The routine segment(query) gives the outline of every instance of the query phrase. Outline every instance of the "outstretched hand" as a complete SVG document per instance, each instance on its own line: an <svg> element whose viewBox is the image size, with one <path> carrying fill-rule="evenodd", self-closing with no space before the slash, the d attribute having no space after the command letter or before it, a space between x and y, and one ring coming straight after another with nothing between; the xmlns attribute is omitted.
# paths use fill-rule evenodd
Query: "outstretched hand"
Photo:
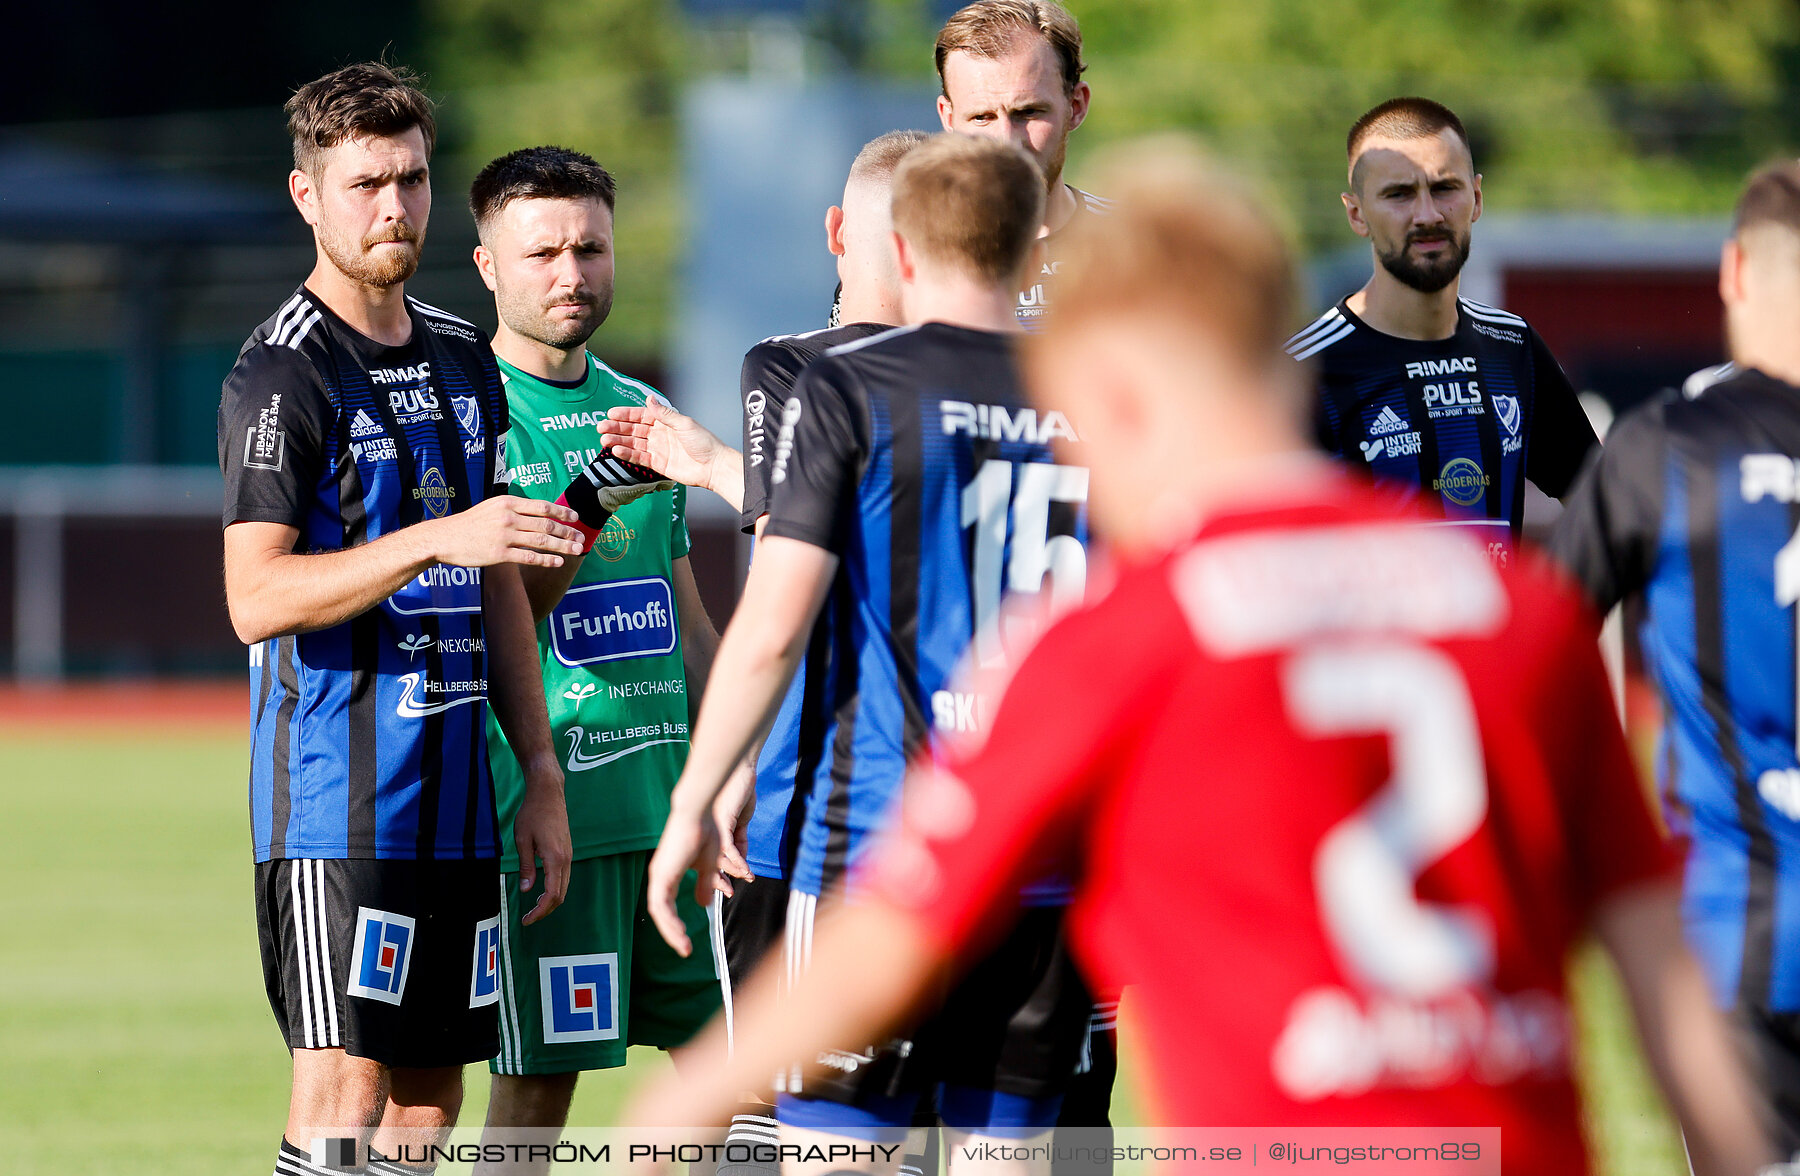
<svg viewBox="0 0 1800 1176"><path fill-rule="evenodd" d="M607 419L599 424L602 445L610 449L615 456L648 468L687 486L712 489L712 476L718 457L730 447L698 422L666 404L652 403L640 406L616 406L609 410Z"/></svg>

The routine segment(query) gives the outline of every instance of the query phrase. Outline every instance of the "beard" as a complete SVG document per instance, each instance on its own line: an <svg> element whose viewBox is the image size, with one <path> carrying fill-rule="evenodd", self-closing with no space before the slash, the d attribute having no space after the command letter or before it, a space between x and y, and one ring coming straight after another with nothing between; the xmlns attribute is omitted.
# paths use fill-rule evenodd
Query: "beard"
<svg viewBox="0 0 1800 1176"><path fill-rule="evenodd" d="M612 307L614 294L612 285L608 283L604 287L560 296L549 303L502 288L497 299L499 318L515 333L552 348L568 351L581 347L606 320ZM569 305L583 307L584 313L567 317L551 315L556 308Z"/></svg>
<svg viewBox="0 0 1800 1176"><path fill-rule="evenodd" d="M1460 237L1448 229L1411 230L1398 249L1392 251L1376 250L1380 263L1390 274L1405 285L1422 293L1431 294L1441 291L1456 279L1467 260L1470 246L1470 233L1466 229ZM1412 245L1421 241L1440 241L1447 241L1447 248L1433 261L1416 258L1408 251Z"/></svg>
<svg viewBox="0 0 1800 1176"><path fill-rule="evenodd" d="M424 234L406 222L398 222L360 239L350 239L347 235L322 227L318 237L320 246L336 268L348 278L360 284L378 288L387 288L400 284L413 275L417 268ZM376 246L388 242L399 242L402 248L376 250Z"/></svg>

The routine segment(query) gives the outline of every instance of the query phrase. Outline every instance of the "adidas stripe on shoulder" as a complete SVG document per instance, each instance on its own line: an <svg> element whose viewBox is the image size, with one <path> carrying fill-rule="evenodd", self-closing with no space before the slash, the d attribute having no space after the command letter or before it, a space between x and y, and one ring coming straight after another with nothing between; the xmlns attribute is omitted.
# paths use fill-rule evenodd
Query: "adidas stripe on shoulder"
<svg viewBox="0 0 1800 1176"><path fill-rule="evenodd" d="M412 307L424 315L472 329L478 329L475 324L440 308L431 305L409 295L406 300Z"/></svg>
<svg viewBox="0 0 1800 1176"><path fill-rule="evenodd" d="M896 327L862 339L845 343L829 349L824 354L829 357L850 353L889 339L918 330L918 325Z"/></svg>
<svg viewBox="0 0 1800 1176"><path fill-rule="evenodd" d="M1338 307L1334 306L1323 314L1306 328L1291 338L1286 347L1287 354L1297 361L1303 361L1353 333L1356 325L1346 318Z"/></svg>
<svg viewBox="0 0 1800 1176"><path fill-rule="evenodd" d="M264 341L268 346L286 346L297 350L300 344L320 321L323 313L301 294L297 293L278 311L269 335Z"/></svg>
<svg viewBox="0 0 1800 1176"><path fill-rule="evenodd" d="M1524 328L1528 325L1523 318L1493 306L1466 298L1459 298L1459 302L1465 312L1474 318L1492 323L1520 328Z"/></svg>

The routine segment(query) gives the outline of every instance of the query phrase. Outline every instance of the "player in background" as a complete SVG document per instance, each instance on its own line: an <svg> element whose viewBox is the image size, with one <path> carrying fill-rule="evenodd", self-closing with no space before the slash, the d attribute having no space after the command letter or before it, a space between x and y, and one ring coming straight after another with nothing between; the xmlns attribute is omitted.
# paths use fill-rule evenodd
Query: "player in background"
<svg viewBox="0 0 1800 1176"><path fill-rule="evenodd" d="M564 776L574 863L563 917L545 925L522 925L533 896L516 885L517 861L504 858L500 1051L494 1059L486 1128L564 1128L580 1071L624 1066L629 1045L678 1048L709 1019L721 1001L710 951L677 957L642 916L644 869L667 814L667 798L686 756L691 701L701 695L717 641L689 567L684 488L661 482L638 486L630 503L617 500L587 555L523 576L537 626L539 671ZM481 237L474 262L495 299L499 322L493 342L512 420L506 446L514 494L548 501L602 453L597 424L615 406L666 403L655 390L608 367L585 348L614 304L614 178L590 157L562 147L516 150L489 163L472 182L469 206ZM504 826L517 811L523 793L517 763L500 731L489 730L498 811ZM691 901L680 911L690 929L705 930L707 913ZM493 1171L542 1172L548 1160L497 1165Z"/></svg>
<svg viewBox="0 0 1800 1176"><path fill-rule="evenodd" d="M1063 176L1069 135L1086 119L1091 95L1089 84L1083 81L1082 34L1075 17L1053 0L978 0L953 14L937 35L934 58L941 89L936 108L944 130L1012 142L1034 157L1046 178L1045 241L1035 276L1028 277L1019 294L1017 312L1021 327L1036 330L1055 289L1065 231L1089 215L1103 214L1108 202L1065 182Z"/></svg>
<svg viewBox="0 0 1800 1176"><path fill-rule="evenodd" d="M1463 531L1429 527L1333 469L1307 445L1301 372L1281 356L1293 296L1286 247L1259 205L1176 142L1141 147L1134 167L1109 173L1116 212L1081 232L1070 254L1070 286L1027 353L1038 407L1076 420L1093 474L1093 518L1125 563L1113 589L1049 630L1001 690L985 733L914 769L896 832L878 845L861 880L863 897L818 926L810 969L784 997L766 975L742 1004L731 1063L685 1082L661 1081L627 1114L630 1122L695 1124L723 1117L742 1075L901 1023L955 959L979 950L1016 905L1017 884L1050 857L1076 872L1071 928L1081 964L1101 982L1128 974L1145 1023L1153 1122L1179 1126L1499 1126L1508 1173L1585 1171L1564 990L1565 952L1592 927L1619 965L1651 1063L1682 1119L1697 1173L1751 1173L1766 1157L1721 1025L1680 937L1670 857L1641 798L1582 605L1541 567L1497 568Z"/></svg>
<svg viewBox="0 0 1800 1176"><path fill-rule="evenodd" d="M1020 290L1017 312L1021 327L1036 331L1060 283L1059 272L1064 246L1074 228L1107 209L1107 202L1063 181L1068 137L1085 120L1091 97L1089 84L1083 81L1082 34L1075 17L1053 0L980 0L955 12L937 35L934 58L941 89L937 107L944 130L1011 141L1031 153L1045 174L1047 198L1041 253L1035 264L1040 273ZM1117 1070L1117 992L1098 993L1088 1042L1084 1047L1077 1077L1064 1100L1061 1126L1102 1130L1110 1125L1111 1096ZM1111 1171L1110 1163L1094 1166L1059 1163L1056 1172Z"/></svg>
<svg viewBox="0 0 1800 1176"><path fill-rule="evenodd" d="M834 893L885 818L910 756L932 733L968 728L976 716L950 688L952 671L966 656L986 665L1005 657L1000 599L1007 587L1031 600L1078 601L1086 577L1079 522L1086 472L1053 464L1048 441L1074 438L1066 420L1026 409L1016 383L1014 290L1042 217L1042 176L1025 153L1004 144L942 134L908 152L895 175L891 216L907 326L835 349L806 368L794 388L776 444L768 522L738 610L721 645L716 673L734 688L709 692L664 837L652 862L651 913L672 943L688 946L671 914L674 888L690 863L710 867L719 852L711 807L730 770L772 716L827 597L833 604L824 723L802 734L799 785L811 791L790 881L786 965L803 972L817 902ZM782 1139L899 1142L922 1090L946 1082L942 1116L950 1130L972 1138L1038 1138L1051 1126L1085 1030L1089 998L1060 948L1060 895L1048 893L910 1041L882 1050L855 1039L834 1043L832 1079L788 1082L779 1102Z"/></svg>
<svg viewBox="0 0 1800 1176"><path fill-rule="evenodd" d="M1794 538L1800 518L1800 289L1800 165L1785 163L1756 174L1739 199L1731 238L1724 247L1720 279L1733 370L1692 396L1672 395L1623 416L1578 484L1553 534L1550 552L1570 570L1600 612L1634 596L1647 607L1641 649L1663 701L1661 780L1671 819L1687 842L1684 912L1688 941L1705 964L1715 1001L1729 1012L1759 1088L1766 1119L1784 1155L1800 1152L1800 921L1789 904L1800 877L1800 760L1796 759L1795 603L1800 597L1800 546Z"/></svg>
<svg viewBox="0 0 1800 1176"><path fill-rule="evenodd" d="M1370 280L1288 341L1288 354L1318 370L1316 431L1323 449L1375 478L1417 488L1426 509L1482 534L1496 558L1506 558L1523 522L1526 479L1552 497L1562 498L1597 440L1567 378L1538 334L1518 316L1459 296L1460 272L1469 254L1473 224L1483 212L1480 182L1463 125L1454 113L1428 98L1402 97L1379 104L1356 121L1347 136L1348 190L1341 196L1351 228L1370 241L1375 262Z"/></svg>
<svg viewBox="0 0 1800 1176"><path fill-rule="evenodd" d="M760 537L770 495L776 433L798 374L828 349L889 330L901 321L899 281L891 238L890 202L893 172L906 152L928 138L923 132L905 130L886 133L864 145L850 166L841 204L828 209L824 224L827 249L838 259L840 326L765 339L747 351L741 368L742 451L730 448L702 426L667 405L615 409L604 428L603 443L625 458L692 486L711 488L741 513L743 529ZM720 908L726 1001L782 939L789 893L786 877L796 851L807 791L794 788L806 715L823 722L826 657L831 611L828 605L815 624L807 645L814 654L802 660L758 753L754 780L738 775L714 804L727 878ZM773 1104L766 1101L743 1108L733 1119L730 1142L772 1142L776 1133Z"/></svg>
<svg viewBox="0 0 1800 1176"><path fill-rule="evenodd" d="M251 335L224 384L219 413L225 592L234 630L251 649L251 802L259 931L268 998L293 1057L292 1095L275 1171L286 1176L363 1169L365 1144L384 1155L443 1140L460 1111L462 1066L495 1053L500 842L486 752L489 708L520 759L523 797L512 832L524 879L539 895L524 921L535 923L563 900L570 853L562 785L535 667L529 607L517 568L557 568L581 549L574 510L506 495L499 441L507 426L507 408L488 341L470 324L404 295L428 225L434 120L430 102L404 71L360 63L305 84L286 105L295 154L288 191L315 237L317 263L303 285ZM311 1154L318 1139L355 1141L357 1154ZM368 1159L367 1172L387 1175L416 1169Z"/></svg>

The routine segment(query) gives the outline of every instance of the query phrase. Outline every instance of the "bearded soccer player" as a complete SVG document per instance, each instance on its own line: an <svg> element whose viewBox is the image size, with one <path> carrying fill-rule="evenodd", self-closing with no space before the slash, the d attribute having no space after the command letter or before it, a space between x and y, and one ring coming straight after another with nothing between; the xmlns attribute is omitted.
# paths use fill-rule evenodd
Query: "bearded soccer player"
<svg viewBox="0 0 1800 1176"><path fill-rule="evenodd" d="M376 64L353 65L303 86L287 104L295 163L290 196L313 231L318 259L306 282L254 332L227 378L218 410L227 602L237 636L251 646L251 803L257 911L267 994L292 1056L294 1085L275 1171L288 1176L361 1169L367 1155L393 1156L439 1142L456 1122L463 1064L492 1057L497 1048L500 844L486 748L490 708L520 761L522 795L512 833L523 883L538 895L524 921L534 924L562 902L570 854L561 772L551 743L519 567L558 568L581 549L577 511L506 494L500 443L508 407L484 336L468 322L405 296L403 281L415 271L431 205L429 165L435 130L431 104L407 74ZM368 1157L367 1172L420 1172Z"/></svg>
<svg viewBox="0 0 1800 1176"><path fill-rule="evenodd" d="M710 950L684 960L669 949L642 915L644 873L688 746L689 698L699 698L717 641L689 567L684 488L659 481L618 492L588 555L523 575L537 630L540 672L565 781L574 863L563 917L541 926L523 924L533 896L517 884L518 861L503 858L505 909L501 941L501 1049L494 1060L487 1128L563 1128L581 1070L623 1066L629 1044L673 1049L685 1043L719 1007L720 993ZM598 423L611 407L664 403L657 391L602 364L584 345L611 310L614 291L614 179L590 157L564 148L535 146L488 163L471 184L470 207L481 238L474 261L496 300L499 323L494 342L511 421L506 448L514 494L549 500L602 454ZM519 766L501 731L489 730L498 811L504 828L524 798ZM690 899L681 912L690 930L705 932L707 913ZM509 1174L544 1170L549 1159L504 1165Z"/></svg>
<svg viewBox="0 0 1800 1176"><path fill-rule="evenodd" d="M1052 463L1048 440L1074 436L1060 416L1039 417L1021 404L1014 363L1014 289L1041 219L1042 177L1028 157L1011 146L944 134L908 151L895 175L892 210L897 265L908 326L835 349L809 366L795 385L776 446L768 522L736 616L720 647L715 679L734 685L709 691L669 823L652 863L651 913L671 941L687 947L671 901L682 871L717 859L716 828L709 811L728 773L775 711L826 598L833 599L824 721L801 735L802 786L811 793L790 882L786 965L803 972L820 896L834 895L886 816L909 756L937 732L966 728L977 716L951 688L950 672L967 655L986 665L1004 660L1003 591L1041 600L1078 600L1086 577L1080 523L1086 472ZM779 1104L782 1139L899 1143L921 1092L943 1082L942 1119L953 1132L975 1139L1035 1138L1050 1129L1085 1031L1089 999L1060 946L1060 892L1040 885L1036 905L923 1028L891 1049L854 1039L833 1042L831 1079L790 1080Z"/></svg>
<svg viewBox="0 0 1800 1176"><path fill-rule="evenodd" d="M1085 121L1091 97L1089 84L1083 81L1082 34L1075 17L1053 0L980 0L955 12L937 35L934 57L941 90L936 106L944 130L1012 142L1035 158L1046 179L1043 251L1035 275L1029 276L1018 297L1017 315L1024 330L1036 330L1054 294L1066 232L1088 216L1105 213L1107 201L1067 184L1063 177L1069 135Z"/></svg>
<svg viewBox="0 0 1800 1176"><path fill-rule="evenodd" d="M1028 354L1038 405L1077 420L1093 473L1093 519L1124 560L1111 590L1051 628L994 696L989 727L909 778L898 829L872 852L857 902L818 927L810 968L783 998L770 976L742 1006L730 1065L648 1091L629 1115L635 1123L697 1123L722 1117L743 1074L901 1023L953 962L981 949L1017 904L1018 883L1055 861L1077 879L1070 929L1081 964L1101 983L1129 975L1144 1021L1152 1120L1171 1128L1498 1126L1507 1173L1585 1172L1564 981L1567 951L1592 928L1619 965L1649 1058L1682 1120L1697 1173L1751 1173L1766 1156L1722 1027L1680 937L1670 858L1641 797L1582 604L1540 565L1497 567L1465 531L1417 526L1417 516L1346 478L1307 447L1300 372L1281 355L1292 295L1286 248L1257 204L1181 147L1164 140L1111 180L1116 212L1074 242L1068 291Z"/></svg>
<svg viewBox="0 0 1800 1176"><path fill-rule="evenodd" d="M1556 499L1565 495L1597 439L1564 372L1536 332L1517 315L1459 296L1459 274L1469 254L1473 226L1483 210L1480 182L1462 123L1448 108L1424 98L1404 97L1382 103L1359 118L1348 134L1349 189L1341 197L1352 229L1371 243L1375 264L1370 281L1289 340L1287 352L1317 369L1316 435L1323 449L1380 480L1415 487L1426 510L1482 536L1495 558L1507 559L1523 521L1526 480Z"/></svg>
<svg viewBox="0 0 1800 1176"><path fill-rule="evenodd" d="M1689 943L1705 963L1715 1001L1729 1012L1762 1096L1759 1103L1784 1155L1800 1153L1800 927L1787 904L1800 881L1800 762L1796 753L1795 602L1800 599L1796 504L1800 498L1800 210L1800 167L1788 162L1757 174L1741 196L1719 275L1733 367L1696 392L1658 400L1623 417L1578 485L1552 537L1551 553L1568 567L1600 611L1631 597L1644 603L1643 654L1663 701L1662 784L1672 819L1687 840L1684 913Z"/></svg>

